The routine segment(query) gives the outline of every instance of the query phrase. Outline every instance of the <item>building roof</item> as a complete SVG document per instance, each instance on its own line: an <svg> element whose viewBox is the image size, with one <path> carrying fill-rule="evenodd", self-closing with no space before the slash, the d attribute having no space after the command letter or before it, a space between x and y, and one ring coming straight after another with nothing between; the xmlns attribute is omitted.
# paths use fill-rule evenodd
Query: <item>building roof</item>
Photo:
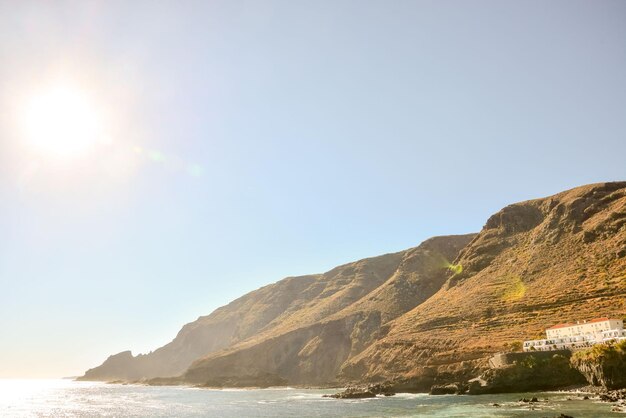
<svg viewBox="0 0 626 418"><path fill-rule="evenodd" d="M558 324L553 326L549 328L546 328L549 330L563 328L577 325L581 325L582 324L563 323L562 324ZM607 317L603 317L601 318L596 318L585 322L585 323L589 323L602 322L611 320L611 319Z"/></svg>
<svg viewBox="0 0 626 418"><path fill-rule="evenodd" d="M604 318L599 318L593 319L587 322L592 322L590 323L597 322L602 322L610 320L608 317L602 317Z"/></svg>

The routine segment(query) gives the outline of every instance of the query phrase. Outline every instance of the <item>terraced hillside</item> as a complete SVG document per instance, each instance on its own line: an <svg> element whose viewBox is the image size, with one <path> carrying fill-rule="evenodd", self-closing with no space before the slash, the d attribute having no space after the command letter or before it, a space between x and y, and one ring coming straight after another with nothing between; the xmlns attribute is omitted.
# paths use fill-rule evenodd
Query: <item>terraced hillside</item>
<svg viewBox="0 0 626 418"><path fill-rule="evenodd" d="M490 354L507 349L514 342L541 336L546 327L561 322L604 316L624 317L626 313L626 182L587 185L545 198L510 205L490 217L479 234L433 238L412 249L343 265L323 274L288 278L255 291L184 327L173 342L148 355L133 357L128 351L108 359L102 366L89 370L83 378L105 380L179 376L174 381L217 386L241 386L299 384L316 385L351 382L395 380L410 390L428 390L432 384L472 378L482 371Z"/></svg>
<svg viewBox="0 0 626 418"><path fill-rule="evenodd" d="M478 236L463 250L455 263L463 267L462 271L452 276L433 297L393 322L386 336L343 365L342 375L344 379L363 379L412 378L418 385L427 386L437 380L451 380L470 377L484 365L485 355L506 349L511 342L541 336L546 327L557 323L601 316L622 317L626 316L626 182L585 185L550 197L511 205L492 216Z"/></svg>
<svg viewBox="0 0 626 418"><path fill-rule="evenodd" d="M351 303L341 303L341 309L328 310L329 301L314 302L308 307L284 319L280 318L281 324L263 331L249 339L196 361L183 376L184 381L203 384L219 385L291 384L326 384L334 382L342 364L385 335L390 321L417 306L438 291L445 281L451 260L474 237L469 235L430 238L416 248L400 253L401 257L394 271L384 281L375 281L365 275L360 262L349 265L357 279L341 285L344 290L340 294L345 295L354 293L354 288L368 290L358 292L358 297L343 298Z"/></svg>
<svg viewBox="0 0 626 418"><path fill-rule="evenodd" d="M271 341L279 336L286 336L295 329L309 329L312 333L321 326L328 334L332 328L319 325L335 316L341 318L350 316L352 322L346 322L355 341L349 351L359 351L377 336L381 325L414 307L437 291L445 280L446 264L472 239L474 235L435 238L427 241L417 248L362 260L337 267L323 274L287 278L249 293L212 313L184 326L173 341L149 354L134 356L128 351L111 356L101 365L87 371L81 380L137 380L158 377L178 376L197 359L230 347L244 348L254 346L263 341ZM342 362L333 366L314 365L310 362L311 374L302 374L310 377L314 374L326 379L336 375ZM321 335L306 342L312 358L321 354L314 347L323 346ZM263 373L255 368L244 375ZM342 344L332 349L338 351L346 349ZM352 330L353 324L360 324L357 328L361 333ZM337 353L339 359L344 355Z"/></svg>

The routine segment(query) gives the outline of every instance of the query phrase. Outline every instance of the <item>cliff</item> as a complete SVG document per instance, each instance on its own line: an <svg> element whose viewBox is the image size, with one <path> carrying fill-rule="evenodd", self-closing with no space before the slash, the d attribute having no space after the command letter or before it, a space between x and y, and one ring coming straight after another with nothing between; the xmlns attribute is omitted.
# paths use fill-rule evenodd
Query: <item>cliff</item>
<svg viewBox="0 0 626 418"><path fill-rule="evenodd" d="M470 383L468 388L470 394L518 392L527 392L541 390L554 390L576 385L582 385L586 383L585 377L570 364L571 351L567 350L553 351L523 352L500 354L490 359L492 367L484 372L481 376ZM496 359L502 360L500 365L496 364L493 368Z"/></svg>
<svg viewBox="0 0 626 418"><path fill-rule="evenodd" d="M626 314L626 182L587 185L552 196L511 205L490 217L482 230L454 262L461 267L434 296L391 323L388 334L342 366L342 378L373 380L406 378L424 384L450 379L463 380L476 376L487 367L485 360L490 354L507 350L509 343L542 335L547 325L601 316L622 317Z"/></svg>
<svg viewBox="0 0 626 418"><path fill-rule="evenodd" d="M290 322L265 333L194 362L183 376L186 382L215 385L224 380L232 381L236 378L243 378L247 381L257 374L268 373L284 378L291 384L328 384L334 382L343 363L386 334L388 322L426 300L436 292L446 280L449 262L473 236L467 236L439 237L428 240L416 248L404 252L395 270L384 281L380 281L361 297L354 298L340 310L329 314L323 306L316 306L316 321L311 322L299 320Z"/></svg>
<svg viewBox="0 0 626 418"><path fill-rule="evenodd" d="M416 248L362 260L337 267L323 274L287 278L249 293L212 313L184 326L173 341L149 354L134 356L125 352L109 357L103 364L87 371L81 380L135 380L177 376L183 373L193 361L228 348L222 354L253 347L263 353L269 345L289 344L290 338L306 339L293 355L302 360L290 377L302 381L320 382L334 378L348 353L359 351L384 332L383 324L412 308L436 292L445 281L446 266L471 239L473 235L432 238ZM274 372L242 363L217 378L210 378L216 384L233 380L228 376L234 376L237 382L273 381ZM292 369L294 365L282 362L282 367ZM203 376L198 382L208 381L210 376ZM328 362L328 355L334 358L333 362ZM192 380L193 372L187 376Z"/></svg>
<svg viewBox="0 0 626 418"><path fill-rule="evenodd" d="M611 390L626 388L626 341L622 341L618 344L613 345L603 344L594 346L586 350L577 352L572 356L571 360L572 366L582 373L590 384L597 386L602 386L604 389Z"/></svg>
<svg viewBox="0 0 626 418"><path fill-rule="evenodd" d="M178 380L194 384L240 386L279 384L320 384L392 381L403 390L427 390L434 384L468 380L488 370L487 359L495 352L506 351L513 342L540 336L548 325L600 316L625 316L626 308L626 182L587 185L545 198L510 205L490 217L479 234L433 238L412 249L343 265L323 274L288 278L255 291L184 327L171 343L148 355L133 357L127 352L110 358L100 366L87 372L84 378L105 380L179 376Z"/></svg>

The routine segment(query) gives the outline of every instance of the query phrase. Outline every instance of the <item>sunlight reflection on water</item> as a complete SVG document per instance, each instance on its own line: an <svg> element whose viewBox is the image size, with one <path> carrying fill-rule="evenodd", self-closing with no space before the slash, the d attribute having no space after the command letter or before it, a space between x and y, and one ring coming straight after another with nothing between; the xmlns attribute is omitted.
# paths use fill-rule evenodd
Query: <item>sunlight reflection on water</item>
<svg viewBox="0 0 626 418"><path fill-rule="evenodd" d="M325 393L332 393L332 390L309 390L291 388L255 390L215 390L180 387L153 387L134 385L123 385L65 380L0 380L0 417L7 417L159 417L286 417L290 416L309 417L366 417L389 416L458 417L476 416L493 417L530 416L534 417L551 416L567 413L576 417L625 416L618 413L611 413L609 404L581 400L575 395L559 393L539 393L540 398L548 398L550 402L542 402L536 405L537 410L529 410L529 405L517 403L520 394L470 396L431 396L424 394L399 394L393 397L356 400L337 400L320 397ZM501 407L490 406L497 402Z"/></svg>

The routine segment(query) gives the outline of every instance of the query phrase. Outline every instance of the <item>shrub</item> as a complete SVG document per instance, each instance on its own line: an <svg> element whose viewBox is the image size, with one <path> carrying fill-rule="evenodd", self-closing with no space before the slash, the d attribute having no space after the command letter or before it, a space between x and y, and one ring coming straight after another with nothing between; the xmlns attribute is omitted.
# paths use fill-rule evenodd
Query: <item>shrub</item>
<svg viewBox="0 0 626 418"><path fill-rule="evenodd" d="M601 360L604 363L608 365L620 363L626 356L626 339L618 343L613 343L597 344L588 349L575 352L572 357L572 360L577 361L584 361L597 362Z"/></svg>
<svg viewBox="0 0 626 418"><path fill-rule="evenodd" d="M510 351L514 352L521 351L522 351L523 347L523 343L520 341L515 341L510 344Z"/></svg>

